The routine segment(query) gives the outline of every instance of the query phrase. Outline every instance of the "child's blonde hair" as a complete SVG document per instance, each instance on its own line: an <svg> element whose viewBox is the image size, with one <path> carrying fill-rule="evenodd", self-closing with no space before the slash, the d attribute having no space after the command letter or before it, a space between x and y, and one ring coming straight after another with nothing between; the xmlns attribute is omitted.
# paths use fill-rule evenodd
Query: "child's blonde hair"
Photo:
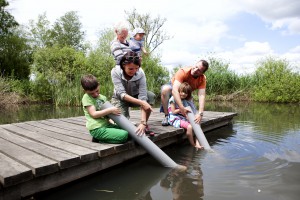
<svg viewBox="0 0 300 200"><path fill-rule="evenodd" d="M186 82L183 82L179 87L179 92L184 92L186 95L187 93L187 95L186 99L189 100L191 99L192 93L192 89L190 85Z"/></svg>

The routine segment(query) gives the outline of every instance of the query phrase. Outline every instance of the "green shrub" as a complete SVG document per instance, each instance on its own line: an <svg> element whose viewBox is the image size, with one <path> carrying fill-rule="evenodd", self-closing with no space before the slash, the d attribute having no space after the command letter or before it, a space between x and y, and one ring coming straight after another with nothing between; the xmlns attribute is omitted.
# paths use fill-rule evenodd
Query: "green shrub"
<svg viewBox="0 0 300 200"><path fill-rule="evenodd" d="M254 75L256 79L253 92L253 96L254 100L258 101L269 102L277 102L281 103L292 102L300 102L300 77L299 73L293 72L289 64L286 60L281 60L270 57L263 60L258 63L259 65Z"/></svg>
<svg viewBox="0 0 300 200"><path fill-rule="evenodd" d="M214 58L209 58L209 64L210 64L209 68L205 74L207 78L207 93L211 95L223 95L232 93L240 89L241 89L239 81L239 77L232 71L228 69L229 63L224 63L222 60Z"/></svg>

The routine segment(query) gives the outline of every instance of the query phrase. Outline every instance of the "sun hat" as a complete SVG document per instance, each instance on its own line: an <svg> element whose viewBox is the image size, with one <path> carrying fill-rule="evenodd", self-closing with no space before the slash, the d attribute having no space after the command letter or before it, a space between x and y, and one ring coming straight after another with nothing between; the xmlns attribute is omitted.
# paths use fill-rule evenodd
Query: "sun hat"
<svg viewBox="0 0 300 200"><path fill-rule="evenodd" d="M133 36L135 36L135 35L140 33L145 34L145 31L141 28L135 28L133 31Z"/></svg>

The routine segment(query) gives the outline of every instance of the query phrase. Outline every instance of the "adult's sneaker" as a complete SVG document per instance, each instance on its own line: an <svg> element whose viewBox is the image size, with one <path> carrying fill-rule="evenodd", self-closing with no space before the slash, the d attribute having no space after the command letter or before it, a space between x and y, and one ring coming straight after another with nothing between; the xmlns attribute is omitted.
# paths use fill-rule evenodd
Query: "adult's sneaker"
<svg viewBox="0 0 300 200"><path fill-rule="evenodd" d="M168 126L169 125L168 120L168 116L164 116L166 117L162 120L162 126Z"/></svg>

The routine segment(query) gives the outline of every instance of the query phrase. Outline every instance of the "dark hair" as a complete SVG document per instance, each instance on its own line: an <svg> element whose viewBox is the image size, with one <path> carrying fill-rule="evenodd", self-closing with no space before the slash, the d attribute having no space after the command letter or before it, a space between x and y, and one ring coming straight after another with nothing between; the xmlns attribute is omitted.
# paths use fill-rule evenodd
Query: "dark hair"
<svg viewBox="0 0 300 200"><path fill-rule="evenodd" d="M92 91L96 89L99 85L99 83L96 77L90 74L82 76L81 80L81 84L84 90L88 91Z"/></svg>
<svg viewBox="0 0 300 200"><path fill-rule="evenodd" d="M181 91L185 93L186 95L187 93L187 95L186 99L189 100L191 99L192 93L192 89L190 85L186 82L184 82L180 84L178 91L181 92Z"/></svg>
<svg viewBox="0 0 300 200"><path fill-rule="evenodd" d="M140 63L140 58L137 53L133 52L134 51L130 51L126 53L122 58L120 62L120 66L123 71L124 69L124 65L132 63L139 66L140 68L141 61Z"/></svg>
<svg viewBox="0 0 300 200"><path fill-rule="evenodd" d="M206 68L205 69L203 72L203 73L207 71L209 67L209 63L205 60L201 60L198 62L202 62L202 66Z"/></svg>

